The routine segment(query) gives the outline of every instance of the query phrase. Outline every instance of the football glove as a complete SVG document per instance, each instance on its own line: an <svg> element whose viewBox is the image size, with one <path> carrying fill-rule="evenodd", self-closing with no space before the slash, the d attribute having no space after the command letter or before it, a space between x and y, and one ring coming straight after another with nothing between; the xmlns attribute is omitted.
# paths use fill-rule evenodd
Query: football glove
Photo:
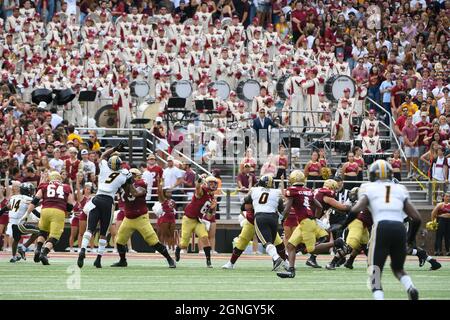
<svg viewBox="0 0 450 320"><path fill-rule="evenodd" d="M134 180L133 176L131 172L128 172L126 178L127 178L126 182L127 184L131 184L135 181Z"/></svg>
<svg viewBox="0 0 450 320"><path fill-rule="evenodd" d="M123 139L121 142L120 140L120 143L115 147L114 148L115 151L123 151L124 147L128 145L127 144Z"/></svg>

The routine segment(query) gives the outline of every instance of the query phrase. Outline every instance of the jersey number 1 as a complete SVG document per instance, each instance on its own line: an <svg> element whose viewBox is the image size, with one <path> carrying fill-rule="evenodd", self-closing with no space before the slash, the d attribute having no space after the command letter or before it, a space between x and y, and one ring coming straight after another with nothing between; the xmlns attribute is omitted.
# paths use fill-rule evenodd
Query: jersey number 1
<svg viewBox="0 0 450 320"><path fill-rule="evenodd" d="M385 202L388 203L390 202L390 196L391 186L386 186L386 191Z"/></svg>

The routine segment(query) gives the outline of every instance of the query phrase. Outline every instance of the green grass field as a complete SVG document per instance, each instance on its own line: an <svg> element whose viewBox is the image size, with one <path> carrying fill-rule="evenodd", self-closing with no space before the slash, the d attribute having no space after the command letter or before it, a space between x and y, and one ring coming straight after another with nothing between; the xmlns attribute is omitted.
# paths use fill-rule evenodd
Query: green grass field
<svg viewBox="0 0 450 320"><path fill-rule="evenodd" d="M206 268L204 258L195 254L183 256L176 269L168 269L165 260L154 254L138 254L128 256L128 268L109 268L110 264L117 260L117 254L107 254L103 259L103 269L97 269L92 266L94 255L88 255L83 270L76 267L76 254L52 254L49 267L33 263L31 253L27 254L28 259L15 264L9 263L10 256L5 253L0 253L0 299L40 299L206 299L367 299L372 299L371 294L366 285L367 276L363 256L355 262L355 269L349 270L342 267L334 271L323 269L313 269L305 266L305 257L298 257L297 268L297 275L295 279L279 279L271 269L271 262L269 256L244 256L238 261L234 270L222 270L221 266L228 260L229 255L213 256L213 269ZM439 259L443 267L436 271L428 271L429 263L419 269L417 258L409 256L406 267L420 293L420 299L450 299L450 259L446 258ZM386 299L406 299L406 295L400 284L387 269L383 276L383 284ZM323 256L317 260L323 267L329 261L329 257Z"/></svg>

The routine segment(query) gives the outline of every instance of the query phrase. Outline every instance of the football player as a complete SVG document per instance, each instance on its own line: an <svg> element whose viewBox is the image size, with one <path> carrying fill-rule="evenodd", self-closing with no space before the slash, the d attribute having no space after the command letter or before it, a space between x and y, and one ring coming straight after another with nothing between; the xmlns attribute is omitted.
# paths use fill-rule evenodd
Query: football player
<svg viewBox="0 0 450 320"><path fill-rule="evenodd" d="M324 242L328 236L328 232L318 225L315 218L320 217L322 209L321 203L316 199L312 190L305 187L306 178L303 172L299 170L294 170L289 177L290 186L286 192L287 202L283 214L286 219L292 206L296 212L299 224L290 238L288 244L289 269L285 272L280 272L276 274L281 278L295 278L295 267L296 249L300 244L304 244L306 252L314 254L327 253L331 248L342 249L344 243L343 239L339 238L333 241L332 238L328 242ZM318 244L316 243L316 239L319 239Z"/></svg>
<svg viewBox="0 0 450 320"><path fill-rule="evenodd" d="M254 211L252 205L243 203L241 207L241 213L245 218L242 229L239 235L231 257L229 261L221 267L224 269L233 269L236 262L240 256L244 251L248 245L250 241L254 238L255 234L254 217ZM274 242L278 254L285 262L287 258L284 244L277 231Z"/></svg>
<svg viewBox="0 0 450 320"><path fill-rule="evenodd" d="M255 231L258 238L260 240L267 252L272 258L274 265L273 270L275 270L283 263L284 259L278 254L274 244L277 234L279 216L278 212L283 212L284 206L282 196L282 190L278 189L273 189L274 185L273 178L270 176L262 176L257 183L255 187L250 190L249 194L245 197L244 202L246 204L252 204L255 213L254 222Z"/></svg>
<svg viewBox="0 0 450 320"><path fill-rule="evenodd" d="M22 259L26 260L24 247L27 247L36 240L39 232L39 229L34 225L30 223L25 223L27 216L26 217L27 210L35 191L34 185L30 183L22 183L20 186L20 194L12 195L7 206L3 207L0 211L0 216L5 212L9 211L9 223L11 223L13 240L12 247L12 257L10 262L14 263ZM21 245L19 247L20 238L26 234L31 234L30 240L27 242L27 246ZM40 213L34 209L33 214L39 217ZM15 256L18 251L19 255Z"/></svg>
<svg viewBox="0 0 450 320"><path fill-rule="evenodd" d="M33 260L37 263L41 261L43 265L49 265L47 254L53 249L63 233L66 214L71 212L74 206L75 202L74 196L71 188L68 184L64 184L61 175L56 171L52 171L48 173L47 181L39 185L36 194L29 205L25 215L28 217L42 199L42 205L41 216L39 222L39 235L36 244L36 248Z"/></svg>
<svg viewBox="0 0 450 320"><path fill-rule="evenodd" d="M117 151L121 151L125 144L124 142L120 142L118 146L110 148L103 153L100 159L100 173L98 177L98 189L96 194L91 200L87 202L83 210L84 212L88 212L88 223L86 232L84 233L82 243L77 262L78 266L82 269L84 262L86 249L97 226L100 222L99 240L97 253L98 254L94 264L97 268L101 268L101 258L105 251L107 243L106 236L111 223L114 205L114 197L118 190L126 183L132 183L132 175L125 169L121 169L122 161L120 157L112 154Z"/></svg>
<svg viewBox="0 0 450 320"><path fill-rule="evenodd" d="M122 189L121 197L124 202L124 211L125 217L119 228L116 239L117 249L121 260L111 266L114 267L127 267L126 252L126 245L134 231L138 231L146 243L157 251L167 259L170 268L175 268L176 266L174 261L169 254L166 247L160 243L158 237L149 220L148 209L146 203L147 183L142 179L140 170L136 168L129 169L134 181L132 184L126 184Z"/></svg>
<svg viewBox="0 0 450 320"><path fill-rule="evenodd" d="M407 244L412 246L421 223L421 219L419 214L410 201L407 189L403 185L392 183L392 168L390 164L384 160L377 160L369 167L369 177L371 182L361 185L358 194L359 201L350 210L351 215L357 214L362 211L369 209L371 213L374 224L372 228L372 234L369 246L369 264L370 282L374 299L379 300L384 300L384 294L381 283L381 276L386 259L390 255L391 267L395 277L401 282L407 293L410 300L419 300L419 292L415 287L410 276L405 272L404 267L407 251ZM411 230L408 236L403 223L403 211L411 218L410 226Z"/></svg>
<svg viewBox="0 0 450 320"><path fill-rule="evenodd" d="M333 208L337 212L346 212L350 209L350 205L343 204L335 199L335 193L339 188L339 184L335 180L331 179L327 179L324 183L323 187L315 190L314 195L315 199L321 204L323 209L322 213L328 214ZM337 250L338 255L337 255L339 259L345 258L345 255L342 250ZM333 263L334 264L330 263L325 267L330 270L334 270L337 264ZM315 260L312 255L309 260L313 259ZM333 257L333 261L335 261Z"/></svg>
<svg viewBox="0 0 450 320"><path fill-rule="evenodd" d="M175 251L175 256L177 263L180 259L180 251L188 247L190 237L192 233L196 234L199 240L203 242L203 249L205 253L207 267L212 269L211 258L211 248L208 236L208 232L205 224L201 222L204 214L215 214L217 203L215 199L214 194L218 187L218 181L215 177L211 176L205 178L205 176L200 176L195 185L195 192L190 203L186 206L182 221L180 242Z"/></svg>

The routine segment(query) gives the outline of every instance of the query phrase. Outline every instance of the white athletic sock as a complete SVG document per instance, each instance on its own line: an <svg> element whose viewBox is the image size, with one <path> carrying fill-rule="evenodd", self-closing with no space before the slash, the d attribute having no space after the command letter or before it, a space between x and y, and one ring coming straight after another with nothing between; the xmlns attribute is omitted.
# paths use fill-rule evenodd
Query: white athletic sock
<svg viewBox="0 0 450 320"><path fill-rule="evenodd" d="M414 286L411 277L409 275L405 275L400 278L401 285L402 284L407 292L410 288Z"/></svg>
<svg viewBox="0 0 450 320"><path fill-rule="evenodd" d="M412 251L412 255L415 256L417 255L417 249L413 249Z"/></svg>
<svg viewBox="0 0 450 320"><path fill-rule="evenodd" d="M92 236L91 232L87 231L83 234L83 235L81 247L82 248L86 249L88 246Z"/></svg>
<svg viewBox="0 0 450 320"><path fill-rule="evenodd" d="M266 252L272 257L273 261L276 261L279 257L279 255L277 253L276 247L272 244L268 244L266 248Z"/></svg>
<svg viewBox="0 0 450 320"><path fill-rule="evenodd" d="M103 255L105 251L107 243L107 240L105 239L99 239L97 254L98 252L98 255Z"/></svg>
<svg viewBox="0 0 450 320"><path fill-rule="evenodd" d="M373 292L373 296L374 300L384 300L384 292L381 290L377 290Z"/></svg>
<svg viewBox="0 0 450 320"><path fill-rule="evenodd" d="M428 262L434 258L430 256L427 256L426 261L428 261Z"/></svg>

